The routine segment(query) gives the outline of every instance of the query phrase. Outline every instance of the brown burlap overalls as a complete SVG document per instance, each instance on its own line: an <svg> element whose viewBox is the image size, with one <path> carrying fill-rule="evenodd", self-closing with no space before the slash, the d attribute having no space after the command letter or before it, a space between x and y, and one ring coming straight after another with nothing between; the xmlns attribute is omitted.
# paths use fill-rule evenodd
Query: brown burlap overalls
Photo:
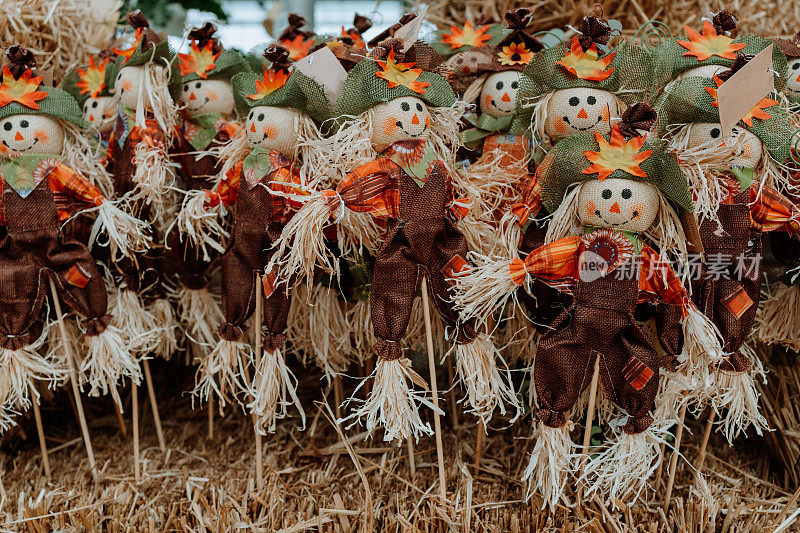
<svg viewBox="0 0 800 533"><path fill-rule="evenodd" d="M546 426L557 428L563 426L570 411L592 379L595 356L600 357L600 376L605 394L631 417L622 429L628 433L643 432L652 422L651 413L658 388L658 356L651 342L634 318L638 297L638 275L631 279L617 279L613 270L605 277L589 282L577 281L572 306L561 313L551 324L553 329L543 334L534 363L534 381L540 409L539 417ZM642 371L644 364L652 373L638 391L625 376Z"/></svg>
<svg viewBox="0 0 800 533"><path fill-rule="evenodd" d="M77 313L86 319L83 324L89 337L104 332L111 318L107 313L107 296L104 281L93 258L84 244L71 240L65 240L61 230L53 194L45 177L26 198L22 198L13 188L4 183L2 192L7 232L0 244L0 346L9 349L18 349L30 343L29 332L31 325L38 319L48 288L48 275L52 275L61 298Z"/></svg>
<svg viewBox="0 0 800 533"><path fill-rule="evenodd" d="M285 223L276 220L280 213L276 212L272 195L265 185L270 181L273 173L269 173L262 181L251 188L243 177L240 181L237 200L237 211L231 239L225 252L222 256L222 307L226 322L219 327L221 338L230 341L238 341L246 327L245 323L254 311L256 296L256 274L263 273L274 251L271 246L279 237ZM291 300L284 286L280 285L263 302L263 326L267 332L264 338L264 349L273 352L286 341L285 329Z"/></svg>
<svg viewBox="0 0 800 533"><path fill-rule="evenodd" d="M448 206L451 199L449 175L442 163L437 161L431 168L422 188L403 170L400 179L399 219L390 218L387 222L387 236L375 260L370 298L371 314L374 332L379 341L377 347L378 355L387 359L397 359L403 354L399 343L406 333L412 309L412 303L420 286L422 274L427 277L429 295L447 326L456 328L456 343L468 343L477 336L471 323L459 322L459 316L451 301L451 266L457 261L466 257L467 249L465 238L447 218Z"/></svg>

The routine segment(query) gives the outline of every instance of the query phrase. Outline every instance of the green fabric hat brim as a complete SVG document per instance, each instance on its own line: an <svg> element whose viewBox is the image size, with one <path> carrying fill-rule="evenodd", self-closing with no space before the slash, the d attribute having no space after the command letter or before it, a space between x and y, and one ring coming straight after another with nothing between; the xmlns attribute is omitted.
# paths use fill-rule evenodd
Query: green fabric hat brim
<svg viewBox="0 0 800 533"><path fill-rule="evenodd" d="M48 115L74 124L81 128L89 127L83 119L83 114L81 108L73 97L66 91L57 88L45 86L39 86L37 90L47 92L47 96L43 99L38 101L39 109L31 109L17 102L12 102L0 108L0 119L16 115Z"/></svg>
<svg viewBox="0 0 800 533"><path fill-rule="evenodd" d="M456 102L456 96L450 84L442 77L436 74L423 71L416 81L431 83L425 89L425 93L418 93L402 85L389 89L387 81L375 75L381 69L375 60L368 58L358 63L348 74L343 86L341 96L337 104L336 111L336 116L351 115L358 115L375 106L402 97L415 97L422 100L431 107L450 107Z"/></svg>
<svg viewBox="0 0 800 533"><path fill-rule="evenodd" d="M434 33L433 39L428 44L445 60L456 54L472 48L472 46L464 46L454 49L448 44L442 42L442 34L449 34L451 30L449 29L439 30ZM502 23L491 24L486 34L492 37L483 44L489 47L496 47L499 42L510 32ZM475 25L476 28L481 26Z"/></svg>
<svg viewBox="0 0 800 533"><path fill-rule="evenodd" d="M681 80L672 85L658 103L657 111L658 121L656 130L659 137L664 137L677 125L697 123L720 123L719 109L713 106L713 98L705 88L716 88L716 84L712 78L689 77ZM795 130L784 108L778 104L764 109L772 118L764 120L754 118L752 128L740 120L738 126L747 129L761 140L774 160L780 163L786 162L790 156L790 141L794 136Z"/></svg>
<svg viewBox="0 0 800 533"><path fill-rule="evenodd" d="M595 81L581 79L568 71L559 63L570 49L571 41L562 45L544 50L536 54L524 70L520 82L520 90L517 96L516 109L510 132L519 135L524 135L529 131L534 111L532 103L548 93L558 90L574 88L590 88L608 91L615 94L623 101L629 104L643 100L646 92L652 88L653 71L652 60L649 53L638 45L622 44L611 51L616 53L607 69L615 69L605 80Z"/></svg>
<svg viewBox="0 0 800 533"><path fill-rule="evenodd" d="M239 53L234 50L222 50L215 63L216 67L206 73L206 79L229 80L236 74L243 72L248 72L252 70L249 64ZM182 77L182 83L203 79L193 71L187 75Z"/></svg>
<svg viewBox="0 0 800 533"><path fill-rule="evenodd" d="M547 210L552 213L558 208L569 188L574 184L597 179L598 173L585 174L582 172L592 164L584 154L586 150L597 151L599 146L594 134L590 131L567 137L556 143L547 157L553 159L547 163L547 169L541 177L540 184L542 188L542 201ZM640 164L640 168L648 175L645 179L620 170L613 171L607 178L625 178L654 185L681 212L691 212L694 208L686 176L681 171L676 156L668 151L663 141L648 142L644 143L640 151L653 150L653 154Z"/></svg>
<svg viewBox="0 0 800 533"><path fill-rule="evenodd" d="M678 44L678 41L688 41L688 38L667 38L652 51L654 72L657 85L662 87L681 74L696 67L711 65L731 66L734 60L713 56L701 62L696 57L682 55L689 50ZM758 35L746 35L733 40L734 44L743 43L747 46L736 52L752 55L756 55L773 43L767 39ZM786 57L778 46L774 46L772 55L776 86L780 86L785 75L787 67Z"/></svg>
<svg viewBox="0 0 800 533"><path fill-rule="evenodd" d="M294 109L307 115L320 124L331 117L331 104L322 86L316 81L297 70L293 70L284 85L259 100L252 100L246 96L257 93L255 82L262 80L264 76L251 72L243 72L235 75L232 79L233 92L237 108L241 116L246 116L252 107L268 106Z"/></svg>

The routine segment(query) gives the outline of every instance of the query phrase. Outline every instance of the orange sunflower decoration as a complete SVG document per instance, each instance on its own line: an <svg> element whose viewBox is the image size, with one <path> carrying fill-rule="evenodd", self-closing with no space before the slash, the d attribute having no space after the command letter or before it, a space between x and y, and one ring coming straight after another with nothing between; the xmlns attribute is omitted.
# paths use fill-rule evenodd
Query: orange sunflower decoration
<svg viewBox="0 0 800 533"><path fill-rule="evenodd" d="M718 35L716 30L710 21L705 20L702 35L688 26L684 27L690 41L676 41L682 46L688 50L682 56L695 56L699 61L703 61L713 56L717 56L721 58L734 60L737 51L745 47L746 43L733 43L733 39L725 35Z"/></svg>
<svg viewBox="0 0 800 533"><path fill-rule="evenodd" d="M469 21L465 21L463 29L456 26L450 26L450 33L441 34L441 39L442 43L450 45L451 49L457 49L465 46L474 47L486 47L486 41L491 40L491 35L486 33L491 25L486 25L475 29Z"/></svg>
<svg viewBox="0 0 800 533"><path fill-rule="evenodd" d="M395 58L394 49L391 49L385 61L375 60L381 69L374 74L379 78L386 80L390 89L399 86L403 86L419 94L424 94L430 83L417 81L423 70L413 68L415 63L411 62L407 63L402 63L396 62Z"/></svg>
<svg viewBox="0 0 800 533"><path fill-rule="evenodd" d="M766 120L770 119L773 117L764 110L779 104L778 102L769 98L764 98L755 105L741 120L750 127L753 127L753 119ZM723 80L716 76L713 77L713 78L717 87L705 87L706 91L711 95L714 100L711 104L715 107L719 107L717 96L717 88L723 84Z"/></svg>
<svg viewBox="0 0 800 533"><path fill-rule="evenodd" d="M246 96L252 100L259 100L270 94L284 85L290 76L289 72L282 70L279 71L267 70L263 72L263 79L255 81L256 94Z"/></svg>
<svg viewBox="0 0 800 533"><path fill-rule="evenodd" d="M0 84L0 108L10 103L16 102L28 108L36 110L40 108L37 102L43 99L47 96L47 92L37 90L42 80L42 76L32 77L32 73L29 68L21 75L19 79L15 79L8 67L4 65L3 70L2 84Z"/></svg>
<svg viewBox="0 0 800 533"><path fill-rule="evenodd" d="M580 79L592 81L601 81L607 79L614 72L614 67L608 68L615 55L615 51L599 59L596 43L592 43L590 47L584 52L577 37L574 37L571 43L570 51L568 51L562 60L555 62L561 65Z"/></svg>
<svg viewBox="0 0 800 533"><path fill-rule="evenodd" d="M292 39L285 39L280 42L281 45L289 51L289 59L295 62L306 57L309 53L314 43L314 39L312 38L306 40L302 34L298 34Z"/></svg>
<svg viewBox="0 0 800 533"><path fill-rule="evenodd" d="M640 151L646 139L642 136L636 136L626 142L618 124L613 124L609 142L595 130L594 134L599 146L599 151L584 151L584 156L593 164L582 171L583 174L592 174L597 173L599 181L605 179L615 171L620 170L637 177L643 178L648 176L639 165L652 155L653 150Z"/></svg>
<svg viewBox="0 0 800 533"><path fill-rule="evenodd" d="M187 54L178 54L180 61L180 71L182 76L186 76L189 74L194 73L202 79L207 79L207 73L216 67L215 63L221 52L213 53L214 41L208 41L203 49L199 49L197 43L193 41L191 44L191 51Z"/></svg>
<svg viewBox="0 0 800 533"><path fill-rule="evenodd" d="M105 87L105 75L106 65L110 58L106 58L97 65L93 57L90 57L87 68L80 68L76 70L80 79L75 85L80 89L80 94L84 94L88 93L92 98L96 98Z"/></svg>
<svg viewBox="0 0 800 533"><path fill-rule="evenodd" d="M502 65L510 66L529 63L533 56L532 52L526 47L524 43L519 43L515 42L503 47L498 54L499 60Z"/></svg>

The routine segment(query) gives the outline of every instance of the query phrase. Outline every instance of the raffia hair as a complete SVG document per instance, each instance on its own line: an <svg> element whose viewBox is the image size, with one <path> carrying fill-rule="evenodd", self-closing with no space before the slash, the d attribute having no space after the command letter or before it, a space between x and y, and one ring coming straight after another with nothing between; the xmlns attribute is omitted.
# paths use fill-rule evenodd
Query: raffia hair
<svg viewBox="0 0 800 533"><path fill-rule="evenodd" d="M146 115L144 110L148 109L152 112L153 118L169 141L177 123L177 111L169 91L169 86L171 75L170 63L164 58L164 66L151 61L146 63L142 66L144 74L143 83L139 86L137 96L136 125L144 128Z"/></svg>
<svg viewBox="0 0 800 533"><path fill-rule="evenodd" d="M77 125L61 119L55 119L64 132L64 142L62 153L65 164L87 179L100 189L104 196L109 197L113 196L113 179L101 163L97 152L103 149L101 145L95 148Z"/></svg>

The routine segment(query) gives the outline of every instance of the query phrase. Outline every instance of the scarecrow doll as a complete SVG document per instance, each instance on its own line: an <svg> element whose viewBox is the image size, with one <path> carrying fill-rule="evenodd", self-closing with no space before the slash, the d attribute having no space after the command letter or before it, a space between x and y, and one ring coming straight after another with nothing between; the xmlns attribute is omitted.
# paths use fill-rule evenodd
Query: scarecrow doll
<svg viewBox="0 0 800 533"><path fill-rule="evenodd" d="M636 499L660 461L660 444L669 426L660 421L654 425L653 411L658 390L660 359L650 339L633 316L638 303L658 301L680 309L684 338L682 358L687 365L722 356L718 336L709 320L698 310L670 264L670 256L686 256L686 243L678 213L693 209L688 185L677 161L660 142L646 140L628 118L649 113L642 103L637 109L612 126L609 136L596 132L573 135L558 142L537 170L544 206L554 214L544 243L522 259L502 260L473 253L477 266L460 274L454 298L463 315L484 320L497 308L515 296L516 289L535 277L569 295L572 303L553 320L542 336L533 365L533 384L538 402L536 443L524 476L529 482L529 491L540 491L551 508L560 500L572 458L568 416L591 379L594 360L598 357L603 393L620 409L621 417L610 425L619 427L622 433L601 453L591 459L586 468L590 494L599 491L611 501ZM681 354L677 346L673 358Z"/></svg>
<svg viewBox="0 0 800 533"><path fill-rule="evenodd" d="M788 100L783 104L796 111L797 106L800 101L800 31L791 39L772 39L776 46L783 53L787 62L786 75L780 87L781 94Z"/></svg>
<svg viewBox="0 0 800 533"><path fill-rule="evenodd" d="M193 28L189 33L190 53L178 55L182 86L179 103L181 107L182 120L171 148L172 160L179 164L182 188L187 191L202 191L213 188L222 165L218 158L219 150L237 134L239 127L234 120L234 100L231 76L249 69L243 57L233 50L223 50L215 36L216 28L208 22L202 28ZM195 245L179 231L167 231L167 257L176 265L179 281L176 297L178 304L178 317L189 339L207 353L216 343L216 325L224 319L219 303L209 289L211 265L224 249L216 240Z"/></svg>
<svg viewBox="0 0 800 533"><path fill-rule="evenodd" d="M700 309L711 319L722 334L725 359L715 370L711 398L718 411L727 411L720 423L730 441L752 424L759 434L767 421L758 413L758 400L753 375L761 373L760 364L745 343L753 327L761 295L761 253L763 232L780 231L796 234L800 227L800 210L780 192L785 178L781 168L789 158L789 143L794 131L784 111L775 99L764 98L736 125L729 141L722 137L716 93L718 87L748 61L740 54L730 68L711 79L696 76L679 80L669 88L663 101L659 130L677 156L689 179L700 224L699 230L707 262L692 276L693 298Z"/></svg>
<svg viewBox="0 0 800 533"><path fill-rule="evenodd" d="M346 227L348 212L366 213L385 224L385 236L373 263L370 296L370 316L377 342L378 361L374 375L375 382L366 401L349 417L357 419L365 418L368 432L382 425L386 441L432 433L429 426L420 419L419 404L432 405L409 385L407 380L420 381L400 346L408 331L413 301L425 275L431 299L447 327L448 339L456 342L456 364L472 410L486 422L497 407L504 413L506 404L518 406L507 377L497 369L497 351L486 335L476 333L471 321L462 321L451 302L453 274L465 265L467 249L465 238L452 223L463 216L467 208L453 196L454 154L457 141L456 125L461 112L451 88L444 79L428 70L441 60L431 48L418 41L408 46L400 39L389 39L377 46L369 57L349 71L336 112L342 120L333 138L332 161L371 159L349 170L335 190L326 190L305 205L284 231L282 240L292 245L288 258L278 256L277 263L290 275L304 270L293 265L320 265L330 269L330 260L325 257L322 230L330 216Z"/></svg>
<svg viewBox="0 0 800 533"><path fill-rule="evenodd" d="M31 52L13 45L7 52L0 85L0 170L2 193L0 208L3 236L0 242L0 265L3 312L0 322L0 356L3 362L4 376L0 383L0 403L18 408L30 406L28 394L34 379L54 381L64 372L33 351L42 343L31 341L31 327L38 321L48 287L48 275L52 278L63 301L84 319L81 328L86 337L87 348L80 364L81 377L90 385L90 395L111 393L117 404L122 405L115 386L121 378L141 379L139 365L126 346L122 333L108 312L105 281L85 243L65 238L61 224L80 211L92 211L97 215L93 235L101 232L107 235L111 256L131 254L148 245L143 223L120 210L75 168L81 163L74 153L91 151L80 129L87 126L79 106L66 91L42 85L42 76L34 76L35 61Z"/></svg>
<svg viewBox="0 0 800 533"><path fill-rule="evenodd" d="M190 191L180 216L184 228L194 224L202 228L188 234L190 240L202 234L206 241L219 237L213 230L202 229L203 223L222 207L236 206L231 238L222 257L222 306L224 321L219 328L220 339L211 353L200 363L194 394L205 401L213 390L219 396L221 407L232 395L251 394L253 399L248 407L257 417L257 431L274 431L276 419L285 417L289 405L294 404L304 418L303 411L294 389L296 381L285 363L281 348L286 339L285 328L291 300L288 291L278 287L277 273L266 268L274 251L273 244L300 204L297 198L309 194L314 188L312 173L326 157L319 148L321 137L317 124L330 118L330 104L321 85L289 65L287 49L271 44L263 54L273 65L260 76L249 72L237 74L232 81L238 112L245 118L244 135L235 138L226 149L223 178L215 189ZM266 331L263 343L264 353L251 385L244 378L248 348L241 338L254 311L257 276L263 276L264 297L263 326Z"/></svg>

